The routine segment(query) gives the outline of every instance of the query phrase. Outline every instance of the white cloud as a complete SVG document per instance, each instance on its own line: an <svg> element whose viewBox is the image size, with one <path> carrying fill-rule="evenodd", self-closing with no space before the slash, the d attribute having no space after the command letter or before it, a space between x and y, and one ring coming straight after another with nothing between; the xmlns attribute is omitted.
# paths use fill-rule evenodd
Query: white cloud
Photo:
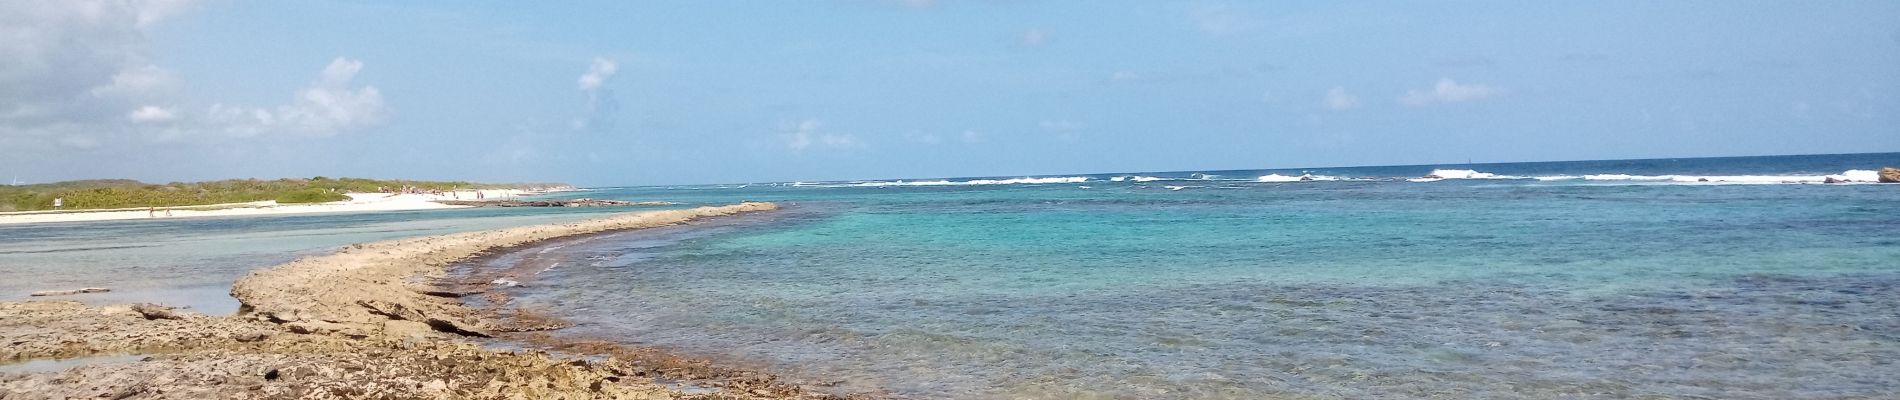
<svg viewBox="0 0 1900 400"><path fill-rule="evenodd" d="M212 105L202 121L203 126L241 137L270 133L299 134L314 136L330 136L344 131L381 124L386 119L388 112L379 90L373 86L350 87L354 77L363 67L363 62L343 57L336 57L322 70L317 81L298 91L292 103L272 108L236 106L220 104Z"/></svg>
<svg viewBox="0 0 1900 400"><path fill-rule="evenodd" d="M138 123L157 123L168 122L176 119L175 113L168 109L156 106L143 106L128 113L127 117L131 122Z"/></svg>
<svg viewBox="0 0 1900 400"><path fill-rule="evenodd" d="M1326 108L1335 111L1340 111L1352 109L1358 107L1360 103L1359 98L1350 94L1342 87L1334 87L1328 91L1320 103Z"/></svg>
<svg viewBox="0 0 1900 400"><path fill-rule="evenodd" d="M1026 46L1033 47L1041 47L1045 45L1050 41L1050 37L1048 33L1040 29L1027 29L1022 35L1020 39L1020 43Z"/></svg>
<svg viewBox="0 0 1900 400"><path fill-rule="evenodd" d="M579 90L592 92L596 90L609 79L617 73L617 63L611 60L597 57L592 62L587 71L578 78Z"/></svg>
<svg viewBox="0 0 1900 400"><path fill-rule="evenodd" d="M121 144L133 146L209 133L251 136L269 132L298 133L321 136L380 123L387 114L380 92L372 86L350 87L350 83L363 66L361 62L340 57L332 61L311 85L296 92L290 104L274 107L250 107L218 104L191 107L183 96L185 83L170 71L149 62L148 30L194 6L195 0L74 0L50 1L0 2L0 61L0 88L0 133L10 147L52 150L60 147L86 149Z"/></svg>
<svg viewBox="0 0 1900 400"><path fill-rule="evenodd" d="M1462 85L1448 78L1441 78L1430 91L1410 90L1404 95L1399 97L1399 102L1408 106L1424 106L1439 103L1451 103L1473 101L1507 94L1507 89L1481 84Z"/></svg>
<svg viewBox="0 0 1900 400"><path fill-rule="evenodd" d="M72 145L75 141L53 139L82 132L114 131L112 124L124 124L123 117L133 104L150 99L153 91L166 88L167 75L147 62L146 30L190 4L183 1L97 0L73 0L69 1L0 1L0 104L0 136L28 142Z"/></svg>
<svg viewBox="0 0 1900 400"><path fill-rule="evenodd" d="M809 149L856 149L866 147L865 143L853 135L826 131L823 121L813 118L808 118L800 121L791 121L781 122L780 127L781 131L786 131L780 135L785 140L787 148L795 153L801 153Z"/></svg>
<svg viewBox="0 0 1900 400"><path fill-rule="evenodd" d="M611 96L611 91L603 87L618 71L617 62L597 56L590 64L587 70L577 79L578 87L586 95L586 105L582 116L570 121L570 127L576 130L585 130L598 126L604 111L611 111L617 105Z"/></svg>
<svg viewBox="0 0 1900 400"><path fill-rule="evenodd" d="M966 130L961 133L960 138L964 143L979 143L985 140L984 139L983 135L979 132L972 130Z"/></svg>
<svg viewBox="0 0 1900 400"><path fill-rule="evenodd" d="M1139 74L1134 71L1128 70L1115 71L1110 77L1110 80L1115 81L1132 81L1140 78Z"/></svg>

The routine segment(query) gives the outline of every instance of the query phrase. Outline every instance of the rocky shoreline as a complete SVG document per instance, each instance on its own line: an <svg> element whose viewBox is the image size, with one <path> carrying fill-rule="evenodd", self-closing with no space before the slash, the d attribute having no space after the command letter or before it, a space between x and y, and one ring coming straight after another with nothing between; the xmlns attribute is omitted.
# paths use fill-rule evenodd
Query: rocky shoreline
<svg viewBox="0 0 1900 400"><path fill-rule="evenodd" d="M478 338L561 326L506 309L478 310L464 306L457 298L486 291L478 285L437 283L451 263L502 249L573 235L674 225L697 219L775 210L772 203L745 203L726 206L633 213L574 223L532 226L353 245L330 255L308 257L252 273L235 283L230 293L242 303L239 313L226 317L208 316L151 304L92 306L70 301L0 302L0 399L109 398L346 398L789 399L869 398L865 395L840 397L761 373L726 368L650 349L632 348L600 341L557 341L532 333L510 335L532 349L500 350L483 347ZM4 373L7 364L106 355L134 355L139 358L86 364L53 372Z"/></svg>

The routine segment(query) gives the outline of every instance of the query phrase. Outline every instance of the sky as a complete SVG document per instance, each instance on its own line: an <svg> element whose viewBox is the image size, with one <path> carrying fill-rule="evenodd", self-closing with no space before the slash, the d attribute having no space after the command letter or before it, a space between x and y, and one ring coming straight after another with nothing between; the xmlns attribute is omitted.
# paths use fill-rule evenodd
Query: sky
<svg viewBox="0 0 1900 400"><path fill-rule="evenodd" d="M572 183L588 186L1033 175L1091 173L1900 151L1900 1L1669 1L1533 2L1511 1L1153 1L915 0L491 2L140 0L0 1L0 180L28 183L123 177L151 182L320 176Z"/></svg>

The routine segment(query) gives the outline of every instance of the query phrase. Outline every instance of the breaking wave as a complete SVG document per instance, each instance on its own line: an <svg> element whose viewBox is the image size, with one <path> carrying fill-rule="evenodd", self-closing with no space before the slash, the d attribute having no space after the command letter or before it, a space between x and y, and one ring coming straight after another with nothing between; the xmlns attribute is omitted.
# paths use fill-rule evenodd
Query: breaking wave
<svg viewBox="0 0 1900 400"><path fill-rule="evenodd" d="M1519 176L1492 174L1473 170L1438 169L1423 177L1407 179L1412 182L1431 182L1444 180L1469 179L1533 180L1542 181L1582 181L1648 183L1715 184L1795 184L1835 182L1840 183L1873 183L1878 181L1878 172L1871 170L1848 170L1838 174L1824 175L1685 175L1681 174L1659 175L1601 174L1534 176ZM1263 182L1269 177L1261 177Z"/></svg>
<svg viewBox="0 0 1900 400"><path fill-rule="evenodd" d="M861 182L848 185L858 187L924 186L963 186L986 185L1033 184L1056 184L1081 183L1089 181L1089 177L1075 176L1073 177L1050 177L998 179L978 179L963 181L937 180L911 181L900 180L894 181L883 181Z"/></svg>

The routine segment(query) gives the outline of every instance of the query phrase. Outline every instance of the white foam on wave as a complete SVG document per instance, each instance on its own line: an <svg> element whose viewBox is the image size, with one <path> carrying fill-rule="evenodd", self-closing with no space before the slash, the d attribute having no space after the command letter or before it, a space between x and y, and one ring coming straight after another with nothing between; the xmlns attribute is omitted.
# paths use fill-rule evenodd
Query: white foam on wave
<svg viewBox="0 0 1900 400"><path fill-rule="evenodd" d="M1855 183L1867 183L1878 182L1878 172L1871 170L1848 170L1839 174L1825 175L1683 175L1677 174L1663 175L1601 174L1569 175L1558 175L1525 177L1493 174L1469 170L1448 170L1443 169L1434 171L1426 177L1407 179L1412 182L1430 182L1449 179L1533 179L1539 181L1570 181L1577 180L1599 182L1655 183L1670 184L1788 184L1823 183L1830 179Z"/></svg>
<svg viewBox="0 0 1900 400"><path fill-rule="evenodd" d="M1584 175L1575 179L1594 181L1646 182L1669 183L1711 184L1785 184L1824 183L1830 179L1855 183L1873 183L1878 181L1878 172L1870 170L1848 170L1839 174L1823 175L1650 175L1602 174Z"/></svg>
<svg viewBox="0 0 1900 400"><path fill-rule="evenodd" d="M1343 179L1339 177L1320 175L1305 174L1298 176L1290 176L1275 174L1271 174L1257 177L1256 182L1288 182L1311 181L1338 181Z"/></svg>
<svg viewBox="0 0 1900 400"><path fill-rule="evenodd" d="M1466 169L1435 169L1425 177L1413 179L1415 181L1443 179L1526 179L1523 177L1505 175L1501 175Z"/></svg>
<svg viewBox="0 0 1900 400"><path fill-rule="evenodd" d="M1033 177L1002 179L979 179L964 181L936 180L920 181L878 181L857 183L849 186L866 187L915 186L961 186L984 185L1035 184L1054 184L1083 183L1089 181L1088 177L1074 176L1076 177Z"/></svg>

